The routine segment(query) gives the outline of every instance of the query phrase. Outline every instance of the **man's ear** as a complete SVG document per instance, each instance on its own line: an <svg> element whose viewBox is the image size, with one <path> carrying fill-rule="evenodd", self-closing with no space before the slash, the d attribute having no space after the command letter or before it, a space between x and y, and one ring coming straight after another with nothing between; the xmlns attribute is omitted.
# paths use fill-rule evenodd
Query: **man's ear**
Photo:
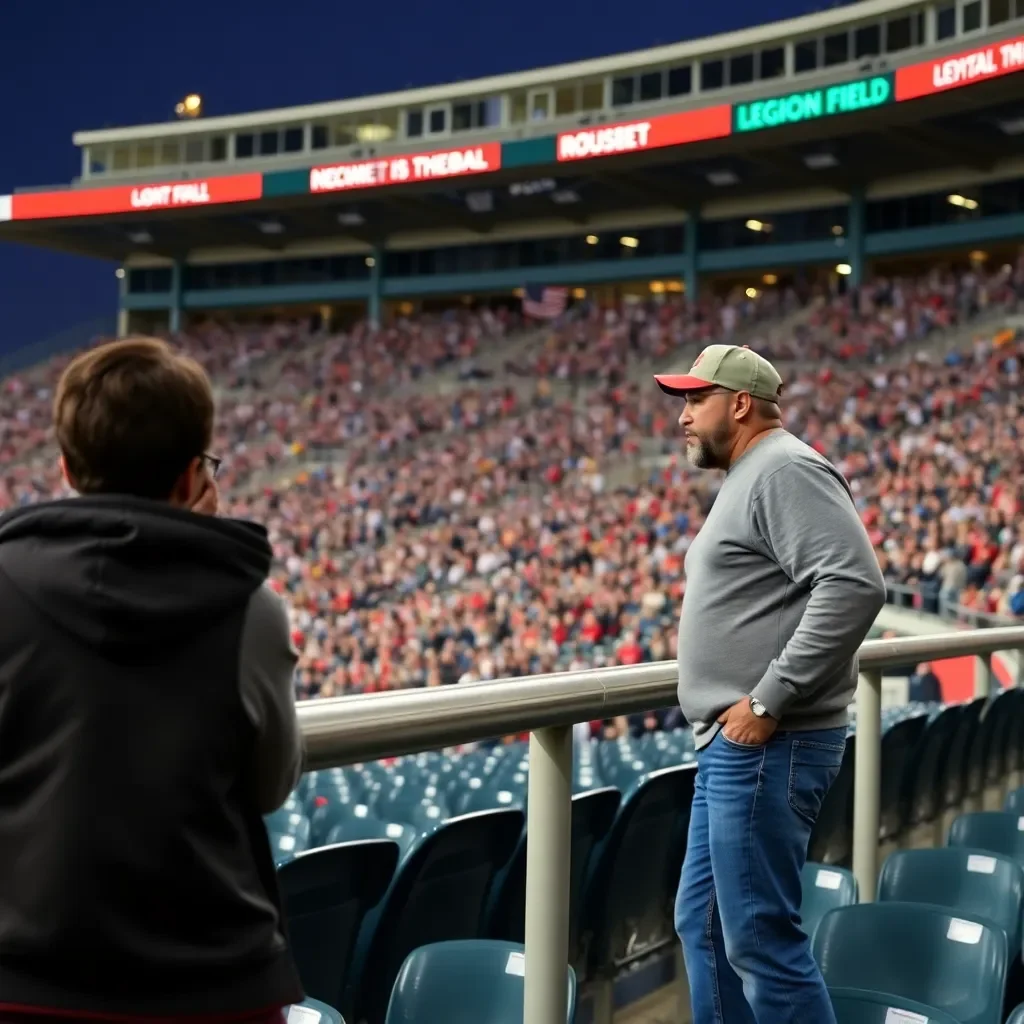
<svg viewBox="0 0 1024 1024"><path fill-rule="evenodd" d="M170 497L170 502L174 505L184 508L191 508L198 499L202 491L204 471L203 460L199 457L195 457L189 464L176 481Z"/></svg>
<svg viewBox="0 0 1024 1024"><path fill-rule="evenodd" d="M62 453L59 457L59 465L62 477L69 487L77 492L78 488L76 482L69 471L65 457Z"/></svg>
<svg viewBox="0 0 1024 1024"><path fill-rule="evenodd" d="M738 420L745 420L751 413L753 409L753 398L748 392L742 391L737 393L734 418Z"/></svg>

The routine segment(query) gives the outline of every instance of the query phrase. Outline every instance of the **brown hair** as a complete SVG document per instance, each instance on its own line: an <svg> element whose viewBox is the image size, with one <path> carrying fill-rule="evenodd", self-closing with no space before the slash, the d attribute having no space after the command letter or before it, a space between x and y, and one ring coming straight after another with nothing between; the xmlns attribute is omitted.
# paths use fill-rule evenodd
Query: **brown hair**
<svg viewBox="0 0 1024 1024"><path fill-rule="evenodd" d="M211 384L203 368L192 358L175 353L165 342L153 338L140 337L107 343L78 356L67 366L56 389L53 412L57 440L69 474L82 494L113 493L165 500L172 494L175 484L194 458L201 456L211 443L214 417L214 402Z"/></svg>

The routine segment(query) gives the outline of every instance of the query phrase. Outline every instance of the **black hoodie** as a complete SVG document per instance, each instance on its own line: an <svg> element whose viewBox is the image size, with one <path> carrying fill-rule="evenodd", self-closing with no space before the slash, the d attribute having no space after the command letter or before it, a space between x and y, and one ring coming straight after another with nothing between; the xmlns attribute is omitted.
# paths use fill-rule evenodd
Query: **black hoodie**
<svg viewBox="0 0 1024 1024"><path fill-rule="evenodd" d="M261 814L293 784L298 759L286 621L281 604L264 585L272 556L265 532L253 523L202 516L143 499L103 496L48 503L15 510L0 521L0 1005L96 1016L189 1017L260 1011L299 1001L303 996L284 936L273 864ZM289 750L267 796L268 737ZM262 700L247 677L272 673L283 698Z"/></svg>

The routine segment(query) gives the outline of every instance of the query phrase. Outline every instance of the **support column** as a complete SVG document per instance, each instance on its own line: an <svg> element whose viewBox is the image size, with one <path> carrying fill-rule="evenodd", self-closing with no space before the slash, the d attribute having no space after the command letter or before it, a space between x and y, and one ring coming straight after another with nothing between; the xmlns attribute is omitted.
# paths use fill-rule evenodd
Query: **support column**
<svg viewBox="0 0 1024 1024"><path fill-rule="evenodd" d="M849 208L847 237L848 261L851 268L851 273L849 277L849 285L853 288L860 288L865 274L864 240L865 198L863 187L858 187L851 194Z"/></svg>
<svg viewBox="0 0 1024 1024"><path fill-rule="evenodd" d="M171 282L168 324L170 333L178 333L181 328L182 284L182 264L180 260L175 260L171 269Z"/></svg>
<svg viewBox="0 0 1024 1024"><path fill-rule="evenodd" d="M699 295L699 237L700 211L699 207L692 207L689 213L685 227L684 246L684 265L683 276L685 287L685 293L688 301L696 302Z"/></svg>
<svg viewBox="0 0 1024 1024"><path fill-rule="evenodd" d="M118 339L127 337L129 332L129 312L126 306L126 298L128 291L128 269L121 267L116 271L118 283L118 309L116 327L116 335Z"/></svg>
<svg viewBox="0 0 1024 1024"><path fill-rule="evenodd" d="M529 748L530 768L528 783L527 862L525 913L525 961L524 1024L564 1024L567 1010L568 986L569 897L573 743L571 726L554 726L531 732Z"/></svg>
<svg viewBox="0 0 1024 1024"><path fill-rule="evenodd" d="M861 903L873 902L876 895L879 859L881 730L881 686L882 674L880 670L868 670L861 673L856 695L856 709L854 803L853 870L859 886Z"/></svg>
<svg viewBox="0 0 1024 1024"><path fill-rule="evenodd" d="M379 245L374 247L369 258L370 264L370 276L369 280L370 286L368 300L367 316L370 324L380 327L382 315L382 278L384 255L384 247Z"/></svg>

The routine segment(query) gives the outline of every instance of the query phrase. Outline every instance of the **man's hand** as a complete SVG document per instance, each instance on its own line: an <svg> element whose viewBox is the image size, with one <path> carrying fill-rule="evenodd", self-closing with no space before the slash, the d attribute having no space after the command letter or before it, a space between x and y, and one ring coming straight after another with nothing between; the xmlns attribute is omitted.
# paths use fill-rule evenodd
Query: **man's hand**
<svg viewBox="0 0 1024 1024"><path fill-rule="evenodd" d="M212 478L207 477L200 495L192 505L191 510L197 514L213 515L217 514L219 503L219 495L216 483Z"/></svg>
<svg viewBox="0 0 1024 1024"><path fill-rule="evenodd" d="M748 697L743 697L719 716L718 721L722 726L723 735L729 740L742 745L758 746L766 744L778 727L778 722L767 715L760 717L753 714Z"/></svg>

